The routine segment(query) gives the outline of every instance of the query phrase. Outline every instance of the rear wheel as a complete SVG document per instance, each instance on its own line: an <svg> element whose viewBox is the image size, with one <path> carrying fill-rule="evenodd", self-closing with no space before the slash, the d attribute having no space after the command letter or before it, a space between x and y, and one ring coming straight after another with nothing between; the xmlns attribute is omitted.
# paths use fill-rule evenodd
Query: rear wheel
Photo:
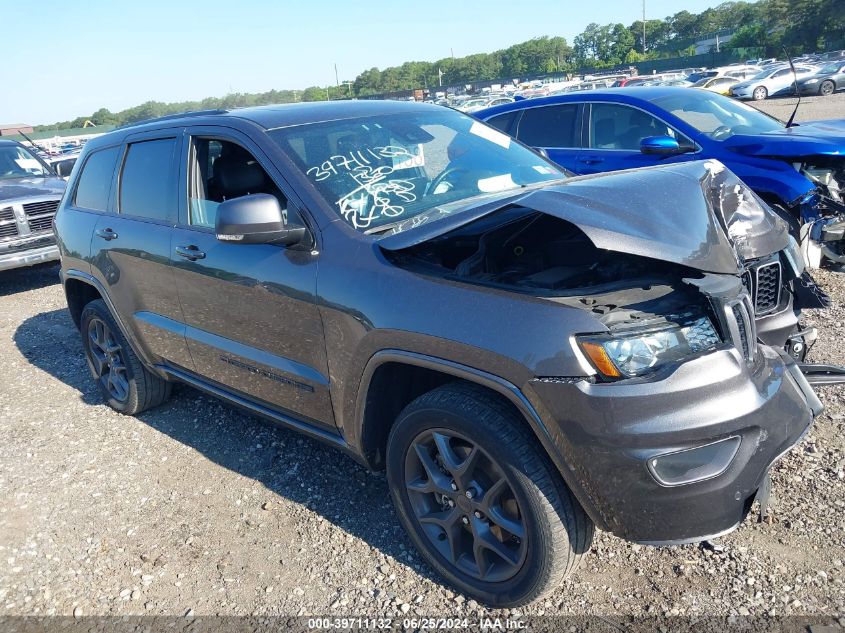
<svg viewBox="0 0 845 633"><path fill-rule="evenodd" d="M827 80L822 82L819 88L819 94L823 96L828 96L832 95L835 91L835 84L831 80Z"/></svg>
<svg viewBox="0 0 845 633"><path fill-rule="evenodd" d="M505 607L527 603L551 589L576 567L592 541L593 525L573 497L536 440L513 411L495 396L475 386L458 383L438 388L416 399L402 411L389 436L387 451L387 474L398 516L417 547L429 564L463 593L491 606Z"/></svg>
<svg viewBox="0 0 845 633"><path fill-rule="evenodd" d="M87 304L82 312L80 324L83 345L89 369L103 396L111 407L122 414L133 415L163 403L170 396L171 384L148 371L126 341L105 303L99 299Z"/></svg>
<svg viewBox="0 0 845 633"><path fill-rule="evenodd" d="M760 87L755 88L752 94L752 96L755 101L764 100L768 97L768 93L767 88L763 86L758 86Z"/></svg>

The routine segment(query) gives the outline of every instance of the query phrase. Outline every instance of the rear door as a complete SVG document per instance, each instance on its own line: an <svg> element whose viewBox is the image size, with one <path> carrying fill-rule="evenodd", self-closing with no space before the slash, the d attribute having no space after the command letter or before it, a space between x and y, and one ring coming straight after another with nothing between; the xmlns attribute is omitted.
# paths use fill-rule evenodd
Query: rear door
<svg viewBox="0 0 845 633"><path fill-rule="evenodd" d="M104 285L122 321L145 355L154 363L165 361L170 364L193 367L185 340L181 308L170 263L170 241L177 213L178 156L181 148L182 129L173 129L130 136L121 150L120 165L113 187L116 193L111 212L101 215L96 225L91 245L92 255L92 275Z"/></svg>
<svg viewBox="0 0 845 633"><path fill-rule="evenodd" d="M530 107L522 110L522 115L516 123L514 135L517 139L527 145L545 150L552 161L576 173L577 162L581 151L581 105L576 103L567 103Z"/></svg>
<svg viewBox="0 0 845 633"><path fill-rule="evenodd" d="M573 171L579 174L587 174L641 167L653 165L695 160L696 154L691 152L670 156L645 154L640 151L640 143L643 138L653 136L670 136L676 139L682 147L696 148L695 144L684 135L651 114L639 108L623 104L604 102L594 102L585 106L586 111L584 115L587 121L585 147L580 153Z"/></svg>
<svg viewBox="0 0 845 633"><path fill-rule="evenodd" d="M328 387L328 369L322 323L316 303L318 248L288 248L275 244L246 244L217 240L214 229L217 209L223 201L254 193L274 194L287 214L289 224L305 223L316 236L316 231L280 174L255 142L243 133L222 126L191 129L183 160L186 165L179 225L174 232L170 255L175 273L175 284L183 309L188 345L196 366L196 373L235 392L319 426L335 429Z"/></svg>

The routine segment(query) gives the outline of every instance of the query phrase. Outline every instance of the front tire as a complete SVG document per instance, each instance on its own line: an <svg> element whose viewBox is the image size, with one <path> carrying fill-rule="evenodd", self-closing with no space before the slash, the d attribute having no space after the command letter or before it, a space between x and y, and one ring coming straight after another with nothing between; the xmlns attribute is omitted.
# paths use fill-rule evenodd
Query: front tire
<svg viewBox="0 0 845 633"><path fill-rule="evenodd" d="M752 96L753 100L757 101L764 100L768 97L768 91L766 87L762 86L759 86L753 90Z"/></svg>
<svg viewBox="0 0 845 633"><path fill-rule="evenodd" d="M171 384L147 370L126 340L104 301L98 299L87 304L83 310L80 321L80 330L87 363L101 393L111 408L126 415L134 415L167 401L171 391Z"/></svg>
<svg viewBox="0 0 845 633"><path fill-rule="evenodd" d="M402 411L391 431L387 448L387 474L392 497L401 522L426 562L460 591L486 605L503 608L526 604L552 589L575 569L592 541L593 525L520 417L495 395L473 385L458 383L442 386L417 398Z"/></svg>
<svg viewBox="0 0 845 633"><path fill-rule="evenodd" d="M827 80L822 82L819 88L819 94L822 96L828 96L832 95L835 91L835 84L831 80Z"/></svg>

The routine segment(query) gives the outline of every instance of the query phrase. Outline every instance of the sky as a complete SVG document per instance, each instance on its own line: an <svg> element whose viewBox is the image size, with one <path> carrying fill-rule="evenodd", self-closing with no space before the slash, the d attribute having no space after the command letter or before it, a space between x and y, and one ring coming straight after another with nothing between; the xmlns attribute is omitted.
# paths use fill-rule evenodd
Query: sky
<svg viewBox="0 0 845 633"><path fill-rule="evenodd" d="M564 36L570 43L590 22L630 24L641 17L642 5L639 0L486 0L482 3L459 0L308 0L296 2L283 0L110 0L0 0L0 40L3 44L3 60L0 64L0 123L46 124L88 115L103 106L115 112L150 100L169 101L195 100L235 92L261 92L273 89L294 89L335 83L335 63L340 81L352 80L364 69L397 65L407 61L432 61L449 56L492 51L539 36ZM698 13L721 0L646 0L646 19L662 18L682 10Z"/></svg>

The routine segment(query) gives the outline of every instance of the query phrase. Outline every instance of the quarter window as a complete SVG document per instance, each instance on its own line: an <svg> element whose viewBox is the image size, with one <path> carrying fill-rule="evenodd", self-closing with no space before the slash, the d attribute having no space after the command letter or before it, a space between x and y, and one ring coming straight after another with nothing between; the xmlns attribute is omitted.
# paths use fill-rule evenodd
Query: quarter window
<svg viewBox="0 0 845 633"><path fill-rule="evenodd" d="M165 220L172 216L172 210L176 199L175 190L176 183L173 157L177 139L170 138L133 143L129 145L121 176L120 197L120 213L128 215L157 220Z"/></svg>
<svg viewBox="0 0 845 633"><path fill-rule="evenodd" d="M592 105L592 110L590 128L590 147L596 149L629 150L639 150L641 140L646 137L657 136L668 136L676 139L681 146L692 146L692 142L658 119L641 110L622 105L606 103L597 103Z"/></svg>
<svg viewBox="0 0 845 633"><path fill-rule="evenodd" d="M80 175L74 198L74 206L97 211L106 211L108 207L108 198L118 154L118 147L112 147L91 153L87 159Z"/></svg>
<svg viewBox="0 0 845 633"><path fill-rule="evenodd" d="M492 117L486 121L488 125L496 128L505 133L510 133L511 128L515 119L520 112L516 110Z"/></svg>
<svg viewBox="0 0 845 633"><path fill-rule="evenodd" d="M577 140L576 127L578 106L574 104L537 107L526 109L519 124L517 139L527 145L535 147L566 148L572 148L581 146Z"/></svg>

